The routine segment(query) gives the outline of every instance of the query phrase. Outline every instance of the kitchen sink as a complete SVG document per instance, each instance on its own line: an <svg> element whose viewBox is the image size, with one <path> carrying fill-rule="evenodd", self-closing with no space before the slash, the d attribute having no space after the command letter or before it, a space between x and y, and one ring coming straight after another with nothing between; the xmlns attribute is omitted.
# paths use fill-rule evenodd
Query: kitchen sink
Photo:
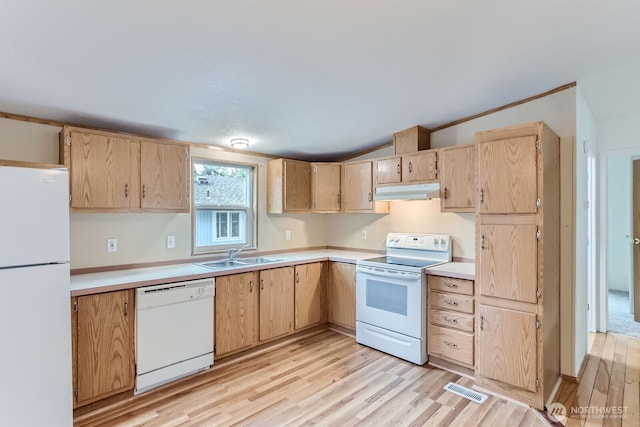
<svg viewBox="0 0 640 427"><path fill-rule="evenodd" d="M225 269L237 267L246 267L254 265L258 265L282 261L283 260L261 257L254 257L250 258L246 258L228 259L195 264L200 266L215 270Z"/></svg>
<svg viewBox="0 0 640 427"><path fill-rule="evenodd" d="M275 259L263 257L253 257L251 258L238 258L237 260L247 264L251 264L252 265L257 264L261 264L279 262L283 260L279 259Z"/></svg>

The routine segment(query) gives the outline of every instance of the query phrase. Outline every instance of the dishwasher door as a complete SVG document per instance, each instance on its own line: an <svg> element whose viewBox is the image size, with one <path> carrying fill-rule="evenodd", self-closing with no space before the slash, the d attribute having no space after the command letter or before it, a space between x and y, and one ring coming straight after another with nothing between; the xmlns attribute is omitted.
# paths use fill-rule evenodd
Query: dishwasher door
<svg viewBox="0 0 640 427"><path fill-rule="evenodd" d="M146 287L137 289L136 313L136 394L197 371L207 368L213 364L214 330L214 300L215 288L213 279L201 280Z"/></svg>

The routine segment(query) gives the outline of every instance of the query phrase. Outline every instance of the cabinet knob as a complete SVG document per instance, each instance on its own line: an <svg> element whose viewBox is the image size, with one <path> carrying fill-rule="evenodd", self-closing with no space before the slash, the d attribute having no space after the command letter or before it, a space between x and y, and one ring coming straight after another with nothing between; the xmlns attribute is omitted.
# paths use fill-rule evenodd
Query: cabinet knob
<svg viewBox="0 0 640 427"><path fill-rule="evenodd" d="M484 191L485 190L481 189L479 191L479 202L482 203L483 203L484 199Z"/></svg>

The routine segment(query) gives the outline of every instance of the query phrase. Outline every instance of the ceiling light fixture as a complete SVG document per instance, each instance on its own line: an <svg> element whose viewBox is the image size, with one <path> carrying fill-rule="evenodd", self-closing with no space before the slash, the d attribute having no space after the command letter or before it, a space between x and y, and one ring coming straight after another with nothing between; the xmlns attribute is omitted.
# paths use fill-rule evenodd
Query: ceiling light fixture
<svg viewBox="0 0 640 427"><path fill-rule="evenodd" d="M231 139L230 143L232 148L237 149L244 149L248 148L249 144L249 143L248 139L244 138L233 138L235 139Z"/></svg>

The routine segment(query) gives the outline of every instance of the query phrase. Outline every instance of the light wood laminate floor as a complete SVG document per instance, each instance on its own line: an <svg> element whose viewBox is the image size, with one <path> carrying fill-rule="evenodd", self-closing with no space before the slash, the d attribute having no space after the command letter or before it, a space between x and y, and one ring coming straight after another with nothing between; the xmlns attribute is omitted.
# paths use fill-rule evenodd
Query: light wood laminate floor
<svg viewBox="0 0 640 427"><path fill-rule="evenodd" d="M123 405L87 414L74 420L76 426L223 426L232 425L293 426L314 424L324 426L422 426L542 426L546 425L534 410L491 396L482 406L442 389L449 380L470 387L474 382L461 376L428 366L421 367L360 345L351 337L327 330L258 356L221 364L212 369L155 392L140 396Z"/></svg>
<svg viewBox="0 0 640 427"><path fill-rule="evenodd" d="M567 410L567 426L623 426L636 427L640 426L640 338L610 333L599 333L590 335L591 347L584 371L579 384L563 381L555 400L564 405Z"/></svg>

